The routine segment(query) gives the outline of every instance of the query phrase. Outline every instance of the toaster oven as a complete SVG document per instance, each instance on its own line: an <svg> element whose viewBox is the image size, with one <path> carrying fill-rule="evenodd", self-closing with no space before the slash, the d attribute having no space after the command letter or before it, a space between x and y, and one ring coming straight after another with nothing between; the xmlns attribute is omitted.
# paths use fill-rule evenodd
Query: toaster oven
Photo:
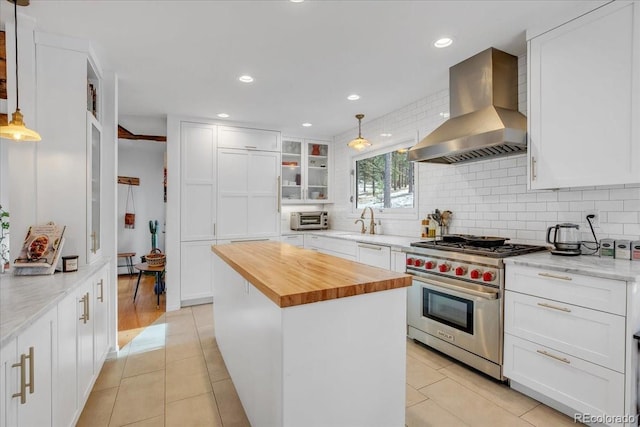
<svg viewBox="0 0 640 427"><path fill-rule="evenodd" d="M328 212L324 211L310 211L308 212L292 212L290 215L290 226L291 230L315 230L328 229Z"/></svg>

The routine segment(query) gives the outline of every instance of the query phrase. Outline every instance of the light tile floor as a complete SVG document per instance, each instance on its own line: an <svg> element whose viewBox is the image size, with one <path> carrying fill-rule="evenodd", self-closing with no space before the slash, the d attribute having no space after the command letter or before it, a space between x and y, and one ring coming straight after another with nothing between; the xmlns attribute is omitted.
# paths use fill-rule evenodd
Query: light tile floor
<svg viewBox="0 0 640 427"><path fill-rule="evenodd" d="M215 340L212 305L206 304L166 313L122 349L117 358L106 361L80 418L77 426L214 426L235 427L250 426ZM406 423L408 427L443 426L576 426L572 419L446 357L409 340L407 347Z"/></svg>

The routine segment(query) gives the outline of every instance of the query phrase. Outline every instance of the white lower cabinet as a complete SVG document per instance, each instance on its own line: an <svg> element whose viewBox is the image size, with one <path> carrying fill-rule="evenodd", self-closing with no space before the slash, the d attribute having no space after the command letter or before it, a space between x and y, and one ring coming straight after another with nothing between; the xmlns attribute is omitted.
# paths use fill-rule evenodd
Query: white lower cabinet
<svg viewBox="0 0 640 427"><path fill-rule="evenodd" d="M357 261L368 265L389 270L391 269L390 248L386 246L375 245L364 243L357 243Z"/></svg>
<svg viewBox="0 0 640 427"><path fill-rule="evenodd" d="M536 398L541 396L550 400L549 404L571 416L581 413L603 418L637 414L635 402L635 390L631 391L626 384L635 384L635 369L630 361L635 353L628 350L628 345L636 345L628 331L631 326L625 313L627 282L534 267L508 264L506 268L505 295L504 376L510 379L512 387Z"/></svg>
<svg viewBox="0 0 640 427"><path fill-rule="evenodd" d="M397 272L404 273L406 270L406 253L398 250L391 250L391 270Z"/></svg>
<svg viewBox="0 0 640 427"><path fill-rule="evenodd" d="M213 294L212 288L213 278L213 266L211 246L217 243L215 240L203 241L181 242L181 259L180 298L182 306L207 302L210 302Z"/></svg>
<svg viewBox="0 0 640 427"><path fill-rule="evenodd" d="M94 374L98 375L108 353L109 347L109 305L111 301L109 283L109 272L106 265L92 280L93 287L94 309Z"/></svg>
<svg viewBox="0 0 640 427"><path fill-rule="evenodd" d="M509 334L505 334L505 346L504 369L505 376L575 410L576 412L598 416L609 415L624 415L624 375L620 373L556 350Z"/></svg>
<svg viewBox="0 0 640 427"><path fill-rule="evenodd" d="M281 236L280 240L281 242L290 244L297 247L304 248L304 235L300 234L297 234L293 235L285 235Z"/></svg>
<svg viewBox="0 0 640 427"><path fill-rule="evenodd" d="M312 235L305 235L304 242L304 247L313 250L330 255L353 261L357 261L358 254L357 251L357 242L324 236Z"/></svg>
<svg viewBox="0 0 640 427"><path fill-rule="evenodd" d="M53 420L52 388L54 371L57 323L57 309L53 308L20 334L14 341L3 347L1 352L2 374L0 385L2 389L2 405L0 413L0 426L6 427L21 426L29 427L34 426L41 427L54 425Z"/></svg>

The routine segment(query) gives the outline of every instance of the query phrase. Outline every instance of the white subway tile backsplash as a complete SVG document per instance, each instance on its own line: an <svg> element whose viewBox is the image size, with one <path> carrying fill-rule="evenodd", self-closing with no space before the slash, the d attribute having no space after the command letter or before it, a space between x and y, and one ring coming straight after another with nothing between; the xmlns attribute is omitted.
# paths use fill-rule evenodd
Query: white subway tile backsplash
<svg viewBox="0 0 640 427"><path fill-rule="evenodd" d="M540 244L545 242L546 228L562 222L578 223L586 240L593 240L583 214L585 210L597 210L599 214L597 231L597 238L640 238L640 184L585 187L547 191L528 190L528 156L522 155L485 160L459 165L444 165L418 162L419 217L423 217L437 208L454 212L449 232L509 237L515 242ZM385 131L398 135L412 133L424 137L445 121L439 113L449 110L448 89L442 89L363 125L363 135L373 135ZM351 207L349 203L350 169L354 153L347 148L346 144L358 129L354 128L334 137L335 204L326 206L330 211L332 228L353 230L353 217L349 218ZM420 226L417 219L403 219L383 218L385 233L419 237ZM519 108L526 116L526 54L519 57ZM375 149L383 147L385 143L377 143Z"/></svg>

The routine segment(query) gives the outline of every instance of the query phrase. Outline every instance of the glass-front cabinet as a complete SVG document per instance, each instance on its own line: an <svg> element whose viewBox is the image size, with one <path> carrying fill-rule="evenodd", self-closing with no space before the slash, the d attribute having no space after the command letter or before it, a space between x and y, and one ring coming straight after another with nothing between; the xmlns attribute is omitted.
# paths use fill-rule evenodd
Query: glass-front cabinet
<svg viewBox="0 0 640 427"><path fill-rule="evenodd" d="M88 257L89 263L101 255L101 186L102 182L101 177L101 136L102 130L100 124L91 111L87 111L87 144L88 166L87 201L88 205L87 220L88 250Z"/></svg>
<svg viewBox="0 0 640 427"><path fill-rule="evenodd" d="M282 152L282 203L287 204L312 203L328 203L330 199L330 175L329 171L330 147L329 142L295 138L283 137Z"/></svg>

